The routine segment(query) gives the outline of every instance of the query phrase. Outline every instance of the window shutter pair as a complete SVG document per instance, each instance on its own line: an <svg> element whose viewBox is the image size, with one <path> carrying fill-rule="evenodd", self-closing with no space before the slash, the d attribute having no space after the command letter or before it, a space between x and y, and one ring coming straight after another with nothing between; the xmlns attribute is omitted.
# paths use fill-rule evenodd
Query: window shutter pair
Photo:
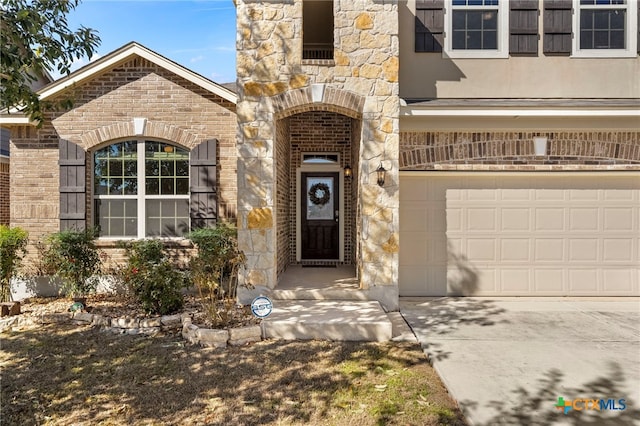
<svg viewBox="0 0 640 426"><path fill-rule="evenodd" d="M59 158L60 180L59 188L60 198L60 230L85 230L87 226L86 207L86 177L86 153L81 146L65 140L59 140ZM217 140L213 139L201 143L190 152L191 181L190 196L190 213L192 229L216 225L218 213L217 206L217 181L216 156Z"/></svg>
<svg viewBox="0 0 640 426"><path fill-rule="evenodd" d="M510 54L519 55L537 55L538 29L538 0L510 0ZM444 0L416 0L415 33L415 52L442 52L444 40Z"/></svg>

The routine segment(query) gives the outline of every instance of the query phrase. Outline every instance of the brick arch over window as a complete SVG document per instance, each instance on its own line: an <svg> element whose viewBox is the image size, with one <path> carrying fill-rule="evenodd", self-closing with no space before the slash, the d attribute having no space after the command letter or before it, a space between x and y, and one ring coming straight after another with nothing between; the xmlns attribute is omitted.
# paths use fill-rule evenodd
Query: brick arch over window
<svg viewBox="0 0 640 426"><path fill-rule="evenodd" d="M400 166L402 170L428 170L439 169L447 166L464 165L496 166L502 168L506 165L518 168L540 165L547 167L579 166L616 165L640 165L640 132L551 132L547 133L525 132L400 132ZM539 157L535 156L533 138L537 136L548 137L547 155Z"/></svg>
<svg viewBox="0 0 640 426"><path fill-rule="evenodd" d="M361 119L365 101L365 98L349 91L323 86L325 85L314 85L314 86L286 92L271 98L271 101L276 119L280 119L303 112L312 111L328 111L335 112L356 119ZM314 91L321 100L314 101Z"/></svg>
<svg viewBox="0 0 640 426"><path fill-rule="evenodd" d="M98 128L83 134L81 138L81 143L84 149L88 150L100 145L105 144L114 140L126 138L145 137L166 140L191 150L202 141L198 136L188 131L174 125L168 123L152 121L147 121L142 135L135 135L134 122L132 121L116 123Z"/></svg>

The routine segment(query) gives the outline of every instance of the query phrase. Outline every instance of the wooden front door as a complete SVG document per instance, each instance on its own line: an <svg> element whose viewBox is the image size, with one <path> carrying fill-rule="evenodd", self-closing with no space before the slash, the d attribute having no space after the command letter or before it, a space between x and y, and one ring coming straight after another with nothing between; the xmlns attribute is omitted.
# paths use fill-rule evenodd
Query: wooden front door
<svg viewBox="0 0 640 426"><path fill-rule="evenodd" d="M301 175L301 256L302 260L339 260L339 172L306 172Z"/></svg>

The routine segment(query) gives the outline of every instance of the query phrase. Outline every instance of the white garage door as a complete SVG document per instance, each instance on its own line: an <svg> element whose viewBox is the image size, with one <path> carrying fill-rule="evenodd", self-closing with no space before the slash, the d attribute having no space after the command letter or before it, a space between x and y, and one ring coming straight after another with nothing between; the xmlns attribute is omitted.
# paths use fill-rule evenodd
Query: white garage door
<svg viewBox="0 0 640 426"><path fill-rule="evenodd" d="M400 178L400 295L406 296L482 295L583 296L640 296L640 173L599 174L562 173L544 174L461 174L404 172Z"/></svg>

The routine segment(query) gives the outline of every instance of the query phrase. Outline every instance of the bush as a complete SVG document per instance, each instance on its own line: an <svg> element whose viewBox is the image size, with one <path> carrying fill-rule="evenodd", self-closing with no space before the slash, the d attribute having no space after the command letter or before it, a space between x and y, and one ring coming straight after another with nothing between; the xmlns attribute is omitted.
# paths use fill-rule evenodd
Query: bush
<svg viewBox="0 0 640 426"><path fill-rule="evenodd" d="M9 302L11 299L11 280L17 273L20 267L21 262L26 252L26 248L28 241L28 233L21 228L17 227L11 228L4 225L0 225L0 302Z"/></svg>
<svg viewBox="0 0 640 426"><path fill-rule="evenodd" d="M128 262L121 274L124 282L142 308L148 313L164 315L178 311L183 307L184 301L182 289L188 286L189 282L187 275L176 269L165 256L162 242L157 240L142 240L124 244L128 257Z"/></svg>
<svg viewBox="0 0 640 426"><path fill-rule="evenodd" d="M46 269L55 270L55 275L62 279L62 292L73 297L84 296L95 291L99 280L101 263L98 251L94 242L97 234L93 228L83 231L68 230L53 234L48 239L48 247L45 252L44 264Z"/></svg>
<svg viewBox="0 0 640 426"><path fill-rule="evenodd" d="M230 318L229 313L234 308L237 294L238 276L238 270L245 262L244 253L238 249L236 229L226 224L221 224L214 228L197 229L187 236L197 247L197 255L191 259L190 264L192 280L196 286L209 318L214 325L226 325Z"/></svg>

